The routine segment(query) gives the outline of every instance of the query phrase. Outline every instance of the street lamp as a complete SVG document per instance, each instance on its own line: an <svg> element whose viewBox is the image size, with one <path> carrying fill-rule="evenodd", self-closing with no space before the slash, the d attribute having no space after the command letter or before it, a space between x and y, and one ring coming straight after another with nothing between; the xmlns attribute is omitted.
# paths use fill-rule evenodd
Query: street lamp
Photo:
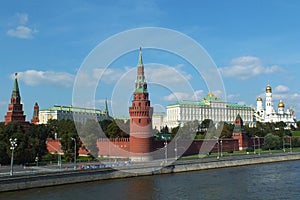
<svg viewBox="0 0 300 200"><path fill-rule="evenodd" d="M292 153L292 138L293 137L289 136L290 142L290 153Z"/></svg>
<svg viewBox="0 0 300 200"><path fill-rule="evenodd" d="M179 159L177 157L177 142L178 138L176 138L175 141L175 149L174 147L175 155L175 160Z"/></svg>
<svg viewBox="0 0 300 200"><path fill-rule="evenodd" d="M215 136L213 136L217 141L218 152L217 159L221 158L220 157L220 153L219 142L219 138Z"/></svg>
<svg viewBox="0 0 300 200"><path fill-rule="evenodd" d="M283 135L282 140L282 144L283 152L285 152L285 137Z"/></svg>
<svg viewBox="0 0 300 200"><path fill-rule="evenodd" d="M167 138L165 138L165 143L164 141L165 149L165 163L167 163Z"/></svg>
<svg viewBox="0 0 300 200"><path fill-rule="evenodd" d="M223 143L221 138L220 143L221 147L220 150L221 154L220 152L220 157L223 157L222 148L222 143Z"/></svg>
<svg viewBox="0 0 300 200"><path fill-rule="evenodd" d="M11 159L11 164L10 175L13 176L13 164L14 150L17 146L17 140L15 137L14 139L10 138L9 140L11 144L10 150L11 148L12 152Z"/></svg>
<svg viewBox="0 0 300 200"><path fill-rule="evenodd" d="M256 152L255 145L256 147L255 141L256 137L253 138L254 144L253 143L254 150L254 154L256 154Z"/></svg>
<svg viewBox="0 0 300 200"><path fill-rule="evenodd" d="M260 147L260 137L259 137L255 135L255 138L258 138L258 149L259 149L258 153L260 156L260 150L261 152Z"/></svg>
<svg viewBox="0 0 300 200"><path fill-rule="evenodd" d="M74 170L78 169L77 168L76 160L77 152L76 143L76 139L72 137L71 138L74 142Z"/></svg>

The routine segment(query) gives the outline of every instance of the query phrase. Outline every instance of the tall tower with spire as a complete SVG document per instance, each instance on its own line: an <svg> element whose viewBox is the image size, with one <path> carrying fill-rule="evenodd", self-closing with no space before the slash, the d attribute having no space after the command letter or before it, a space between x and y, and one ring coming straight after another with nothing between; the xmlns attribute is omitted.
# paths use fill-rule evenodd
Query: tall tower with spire
<svg viewBox="0 0 300 200"><path fill-rule="evenodd" d="M266 88L266 112L265 114L268 115L272 114L274 107L273 109L272 94L272 89L269 83Z"/></svg>
<svg viewBox="0 0 300 200"><path fill-rule="evenodd" d="M131 160L142 161L151 160L150 152L152 151L152 144L153 140L152 129L152 119L153 109L150 105L149 94L147 89L147 85L144 74L144 67L142 57L142 50L140 47L137 70L137 77L135 83L135 90L133 96L132 104L129 108L130 120L130 146Z"/></svg>
<svg viewBox="0 0 300 200"><path fill-rule="evenodd" d="M18 83L17 77L17 73L15 73L15 77L13 89L10 101L10 103L8 106L8 110L6 115L5 116L5 125L6 125L10 122L16 122L25 123L25 119L26 117L24 114L23 110L23 106L21 103L21 98Z"/></svg>

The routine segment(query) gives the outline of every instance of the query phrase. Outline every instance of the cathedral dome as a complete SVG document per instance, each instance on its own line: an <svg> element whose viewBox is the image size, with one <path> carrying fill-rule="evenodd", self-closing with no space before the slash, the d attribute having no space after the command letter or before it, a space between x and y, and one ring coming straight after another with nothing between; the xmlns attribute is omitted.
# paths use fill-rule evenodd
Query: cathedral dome
<svg viewBox="0 0 300 200"><path fill-rule="evenodd" d="M278 105L278 108L284 108L285 105L284 104L282 101L281 99Z"/></svg>
<svg viewBox="0 0 300 200"><path fill-rule="evenodd" d="M214 95L214 94L210 92L208 95L208 97L213 97Z"/></svg>
<svg viewBox="0 0 300 200"><path fill-rule="evenodd" d="M262 97L261 99L260 95L257 99L257 101L262 101Z"/></svg>
<svg viewBox="0 0 300 200"><path fill-rule="evenodd" d="M269 84L266 88L266 93L271 93L272 91L272 89L270 85Z"/></svg>

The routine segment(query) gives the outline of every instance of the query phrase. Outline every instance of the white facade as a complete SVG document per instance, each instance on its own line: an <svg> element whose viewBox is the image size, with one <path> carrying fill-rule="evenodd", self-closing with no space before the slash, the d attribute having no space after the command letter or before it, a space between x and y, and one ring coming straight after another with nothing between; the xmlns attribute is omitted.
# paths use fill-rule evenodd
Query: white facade
<svg viewBox="0 0 300 200"><path fill-rule="evenodd" d="M62 106L54 105L53 107L39 111L39 124L47 124L49 120L53 119L54 120L64 120L62 119L69 120L73 120L77 122L85 123L87 119L95 119L99 121L110 118L107 110L90 109L86 108L80 108L69 106Z"/></svg>
<svg viewBox="0 0 300 200"><path fill-rule="evenodd" d="M163 127L163 126L167 125L165 124L166 114L167 113L162 112L158 113L153 113L152 118L152 125L153 129L156 129L160 131Z"/></svg>
<svg viewBox="0 0 300 200"><path fill-rule="evenodd" d="M233 123L237 115L240 114L245 123L253 123L254 108L244 105L234 104L223 102L221 101L210 92L207 97L203 98L203 100L199 102L184 101L180 102L167 106L167 111L166 116L164 121L164 125L167 125L170 129L178 126L182 126L185 122L197 120L200 122L206 119L210 119L216 122L221 122Z"/></svg>
<svg viewBox="0 0 300 200"><path fill-rule="evenodd" d="M263 108L263 101L261 97L257 97L257 108L255 112L255 120L259 122L265 123L268 122L272 123L281 122L281 121L286 123L288 129L292 125L295 127L297 127L296 123L296 119L294 115L294 110L291 108L284 110L285 106L281 99L279 103L278 102L278 107L277 111L274 109L272 97L272 89L270 85L269 84L266 88L266 94L265 107L266 109Z"/></svg>

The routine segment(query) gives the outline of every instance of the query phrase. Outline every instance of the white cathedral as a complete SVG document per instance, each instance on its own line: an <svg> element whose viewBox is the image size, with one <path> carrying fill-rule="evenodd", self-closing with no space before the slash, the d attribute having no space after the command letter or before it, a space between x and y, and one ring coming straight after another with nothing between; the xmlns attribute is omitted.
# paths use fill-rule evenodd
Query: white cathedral
<svg viewBox="0 0 300 200"><path fill-rule="evenodd" d="M281 99L280 102L279 100L277 112L273 107L272 94L272 89L270 85L268 84L266 88L266 90L265 97L266 95L265 104L265 110L263 107L263 99L260 97L257 98L257 107L255 113L255 119L256 121L264 123L269 122L279 122L281 121L286 123L287 124L287 128L290 128L291 125L297 128L296 119L294 115L294 110L291 108L284 110L285 106Z"/></svg>

